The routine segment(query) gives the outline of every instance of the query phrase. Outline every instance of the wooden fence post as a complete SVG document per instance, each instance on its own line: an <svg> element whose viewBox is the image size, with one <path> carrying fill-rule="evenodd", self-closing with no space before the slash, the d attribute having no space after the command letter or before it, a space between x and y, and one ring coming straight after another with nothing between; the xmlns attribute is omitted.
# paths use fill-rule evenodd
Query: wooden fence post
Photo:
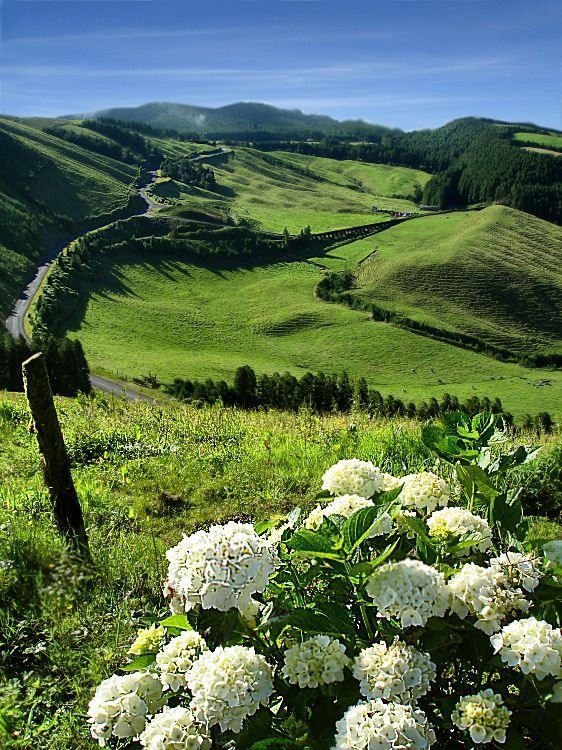
<svg viewBox="0 0 562 750"><path fill-rule="evenodd" d="M22 364L22 368L25 392L30 408L37 436L40 451L43 458L43 475L53 506L54 514L58 527L67 540L83 557L89 558L88 540L82 512L70 470L70 463L57 415L43 354L39 352L31 357Z"/></svg>

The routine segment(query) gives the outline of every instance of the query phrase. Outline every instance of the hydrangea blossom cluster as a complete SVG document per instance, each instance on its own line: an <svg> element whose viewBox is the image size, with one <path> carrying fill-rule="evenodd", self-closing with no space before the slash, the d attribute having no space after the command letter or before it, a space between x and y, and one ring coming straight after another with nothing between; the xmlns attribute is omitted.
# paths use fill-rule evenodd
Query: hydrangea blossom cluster
<svg viewBox="0 0 562 750"><path fill-rule="evenodd" d="M403 488L399 497L403 507L411 507L424 515L433 512L439 507L444 507L448 505L450 498L450 494L448 486L446 482L433 472L422 472L408 475L402 478Z"/></svg>
<svg viewBox="0 0 562 750"><path fill-rule="evenodd" d="M350 708L336 725L335 750L428 750L436 740L435 734L423 711L408 705L402 705L394 702L386 703L380 699L361 703Z"/></svg>
<svg viewBox="0 0 562 750"><path fill-rule="evenodd" d="M217 647L214 651L204 651L188 672L186 678L187 685L192 695L191 708L197 721L210 727L219 724L222 731L230 730L236 733L241 731L244 720L255 713L261 705L266 705L273 691L272 670L264 657L256 653L255 649L242 646Z"/></svg>
<svg viewBox="0 0 562 750"><path fill-rule="evenodd" d="M148 750L210 750L212 743L204 727L196 723L190 710L182 706L172 708L164 707L163 711L155 716L140 736L140 744Z"/></svg>
<svg viewBox="0 0 562 750"><path fill-rule="evenodd" d="M510 551L490 560L490 565L499 567L512 586L519 586L528 592L533 592L540 582L541 573L536 566L536 559L532 556L526 555L522 553Z"/></svg>
<svg viewBox="0 0 562 750"><path fill-rule="evenodd" d="M384 491L385 481L379 469L371 462L367 462L356 459L345 459L339 461L324 473L322 488L337 497L345 495L358 495L365 498L369 498L375 494Z"/></svg>
<svg viewBox="0 0 562 750"><path fill-rule="evenodd" d="M492 544L492 532L487 520L460 507L447 507L440 510L434 511L427 520L430 536L442 541L447 542L455 538L461 538L470 535L474 535L474 541L469 548L457 551L456 556L467 556L473 547L484 553Z"/></svg>
<svg viewBox="0 0 562 750"><path fill-rule="evenodd" d="M247 615L255 605L252 599L254 593L263 592L276 565L275 547L267 540L257 535L251 525L232 522L223 525L214 525L207 531L199 531L189 536L185 536L181 542L167 552L169 567L164 593L171 598L171 607L174 612L187 612L198 604L204 609L214 608L223 611L235 608Z"/></svg>
<svg viewBox="0 0 562 750"><path fill-rule="evenodd" d="M296 644L284 652L284 664L282 670L283 676L292 684L298 684L300 688L315 688L319 686L344 680L344 668L349 664L350 660L345 653L346 647L339 640L323 635L319 635Z"/></svg>
<svg viewBox="0 0 562 750"><path fill-rule="evenodd" d="M486 689L475 694L463 697L458 701L452 714L452 721L460 730L468 731L473 742L477 744L489 743L493 741L505 744L506 738L506 731L509 725L511 712L505 707L502 696L494 693L493 689Z"/></svg>
<svg viewBox="0 0 562 750"><path fill-rule="evenodd" d="M403 484L403 479L395 477L393 475L386 473L382 473L381 476L383 483L383 491L386 492L396 489Z"/></svg>
<svg viewBox="0 0 562 750"><path fill-rule="evenodd" d="M121 676L114 675L100 683L89 705L88 712L91 735L103 747L112 735L119 738L128 738L137 737L145 728L147 716L155 714L163 705L165 701L162 697L162 685L156 677L146 672L137 672Z"/></svg>
<svg viewBox="0 0 562 750"><path fill-rule="evenodd" d="M549 675L556 677L560 677L562 673L562 636L559 630L554 629L548 622L531 617L514 621L503 627L500 633L491 636L490 640L495 653L499 653L500 657L508 666L520 669L523 674L534 674L538 680L542 680Z"/></svg>
<svg viewBox="0 0 562 750"><path fill-rule="evenodd" d="M547 560L557 566L562 566L562 539L560 540L554 540L544 545L543 548L544 553Z"/></svg>
<svg viewBox="0 0 562 750"><path fill-rule="evenodd" d="M431 616L442 617L448 606L449 597L443 574L418 560L408 558L402 561L383 564L372 574L367 583L366 589L378 609L378 616L388 619L398 618L404 628L414 625L424 626Z"/></svg>
<svg viewBox="0 0 562 750"><path fill-rule="evenodd" d="M196 631L186 630L169 642L156 656L156 662L164 690L170 689L172 692L176 692L187 685L185 676L195 661L206 647L206 642Z"/></svg>
<svg viewBox="0 0 562 750"><path fill-rule="evenodd" d="M155 652L159 649L166 637L166 629L162 626L157 626L153 623L149 628L137 630L137 636L130 648L128 653L131 655L140 655Z"/></svg>
<svg viewBox="0 0 562 750"><path fill-rule="evenodd" d="M361 651L354 663L353 675L360 683L360 692L368 699L380 699L396 701L400 703L413 703L428 692L431 683L436 676L435 664L431 661L429 654L421 652L396 639L390 646L383 641Z"/></svg>
<svg viewBox="0 0 562 750"><path fill-rule="evenodd" d="M334 515L339 515L345 518L348 518L361 509L375 506L372 501L358 495L345 495L336 498L326 506L318 505L311 511L304 524L307 529L318 530L321 526L325 518ZM388 513L384 513L377 520L377 522L370 536L373 537L381 535L386 535L392 532L393 524L392 519Z"/></svg>
<svg viewBox="0 0 562 750"><path fill-rule="evenodd" d="M448 587L452 595L451 602L451 610L463 619L469 614L478 618L474 626L489 635L501 629L501 623L511 614L518 611L527 612L530 605L519 588L511 588L510 582L501 566L482 567L472 563L467 563L456 573L452 576L448 583Z"/></svg>

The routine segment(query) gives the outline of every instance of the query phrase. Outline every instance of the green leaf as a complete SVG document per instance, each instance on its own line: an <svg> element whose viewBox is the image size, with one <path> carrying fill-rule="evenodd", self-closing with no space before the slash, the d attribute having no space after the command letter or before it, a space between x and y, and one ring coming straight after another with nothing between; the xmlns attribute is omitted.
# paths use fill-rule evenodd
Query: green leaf
<svg viewBox="0 0 562 750"><path fill-rule="evenodd" d="M189 622L185 614L175 614L161 621L159 625L169 628L176 628L182 630L193 630L192 626Z"/></svg>
<svg viewBox="0 0 562 750"><path fill-rule="evenodd" d="M155 661L156 655L155 653L146 653L148 654L143 654L137 657L126 665L122 667L122 671L131 672L139 671L143 671Z"/></svg>
<svg viewBox="0 0 562 750"><path fill-rule="evenodd" d="M291 750L300 748L301 746L294 741L287 738L275 737L277 738L270 738L258 741L250 746L249 750L268 750L271 748L278 748L281 750Z"/></svg>
<svg viewBox="0 0 562 750"><path fill-rule="evenodd" d="M389 511L394 504L395 499L401 491L401 487L383 494L377 498L376 505L361 509L353 514L346 522L342 529L342 533L344 541L344 547L349 554L356 549L367 539L368 539L379 523L382 516Z"/></svg>
<svg viewBox="0 0 562 750"><path fill-rule="evenodd" d="M286 623L306 632L316 634L355 635L355 627L350 612L342 605L332 602L319 602L312 608L298 608L289 613L286 619Z"/></svg>
<svg viewBox="0 0 562 750"><path fill-rule="evenodd" d="M286 542L287 547L302 555L332 559L341 559L341 555L330 539L319 532L305 529L301 529L290 538Z"/></svg>

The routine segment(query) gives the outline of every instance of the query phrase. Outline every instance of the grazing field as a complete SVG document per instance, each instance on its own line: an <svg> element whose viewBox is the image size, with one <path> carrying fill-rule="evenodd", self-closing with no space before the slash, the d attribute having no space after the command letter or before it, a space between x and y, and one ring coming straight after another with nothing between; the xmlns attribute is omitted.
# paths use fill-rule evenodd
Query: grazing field
<svg viewBox="0 0 562 750"><path fill-rule="evenodd" d="M134 194L134 183L139 170L109 158L95 154L15 120L0 118L0 159L2 166L0 174L0 320L7 313L13 300L20 292L27 278L55 241L69 234L76 226L125 209Z"/></svg>
<svg viewBox="0 0 562 750"><path fill-rule="evenodd" d="M413 201L421 195L421 190L431 176L422 171L400 167L318 158L280 152L268 154L249 148L236 148L229 158L210 159L208 163L213 169L218 183L216 192L203 191L177 183L167 186L157 185L152 189L155 195L166 198L174 206L189 204L190 209L197 210L197 204L220 211L236 220L265 231L282 232L286 226L290 233L297 233L307 225L315 232L375 222L387 216L372 213L373 206L388 210L413 212L419 210Z"/></svg>
<svg viewBox="0 0 562 750"><path fill-rule="evenodd" d="M42 481L35 435L28 430L29 415L22 397L0 395L0 604L0 746L8 750L89 750L94 746L83 716L97 684L124 664L123 655L136 630L146 625L146 616L162 607L161 587L166 568L165 550L179 541L182 535L211 522L286 513L297 505L311 509L323 471L341 458L367 459L394 475L434 468L434 459L422 445L419 426L403 420L388 421L368 420L363 414L323 417L302 413L297 415L177 406L160 409L113 399L56 400L73 464L73 475L84 510L95 567L87 570L68 555L53 525L47 494ZM526 512L542 515L542 497L552 498L551 519L561 509L562 493L558 469L561 451L560 438L524 434L517 441L545 445L539 461L520 468ZM542 520L534 533L543 540L560 536L560 526Z"/></svg>
<svg viewBox="0 0 562 750"><path fill-rule="evenodd" d="M386 309L400 312L408 317L446 330L465 333L517 352L562 352L562 228L524 213L502 206L492 206L477 212L464 212L416 219L392 228L373 238L373 252L357 269L358 284L357 295Z"/></svg>
<svg viewBox="0 0 562 750"><path fill-rule="evenodd" d="M333 248L325 255L272 262L265 259L193 262L177 257L148 258L143 252L130 251L101 259L79 295L86 301L84 310L68 322L67 333L80 337L93 370L108 374L132 377L154 372L162 382L170 382L175 377L205 379L209 377L231 380L237 367L247 363L259 372L290 371L296 374L312 371L336 372L345 369L351 376L363 376L383 393L416 402L448 392L464 399L472 395L500 396L506 408L518 416L546 410L558 413L562 402L562 379L558 373L507 364L370 319L369 314L318 300L313 293L325 267L335 270L353 266L374 249L370 238Z"/></svg>
<svg viewBox="0 0 562 750"><path fill-rule="evenodd" d="M546 134L531 132L519 132L514 134L514 138L516 141L531 142L543 147L548 148L562 149L562 135Z"/></svg>

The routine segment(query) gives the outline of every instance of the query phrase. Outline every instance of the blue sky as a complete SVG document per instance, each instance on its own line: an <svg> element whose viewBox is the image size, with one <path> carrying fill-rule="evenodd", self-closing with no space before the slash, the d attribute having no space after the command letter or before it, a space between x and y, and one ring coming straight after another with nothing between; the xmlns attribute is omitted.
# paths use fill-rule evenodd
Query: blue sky
<svg viewBox="0 0 562 750"><path fill-rule="evenodd" d="M330 115L339 119L361 119L406 129L438 126L456 117L474 115L533 122L561 129L562 3L558 0L323 0L114 0L0 0L0 111L7 114L52 116L118 106L133 106L152 101L171 101L215 107L238 101L261 101L282 107Z"/></svg>

